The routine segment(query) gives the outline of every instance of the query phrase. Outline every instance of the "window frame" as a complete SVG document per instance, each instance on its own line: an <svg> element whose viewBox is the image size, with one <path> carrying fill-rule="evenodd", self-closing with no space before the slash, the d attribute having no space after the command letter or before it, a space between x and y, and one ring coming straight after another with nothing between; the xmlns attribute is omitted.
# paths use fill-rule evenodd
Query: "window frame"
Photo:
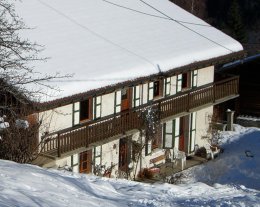
<svg viewBox="0 0 260 207"><path fill-rule="evenodd" d="M163 80L165 81L164 88L165 89L164 92L165 97L172 95L171 94L171 77L167 77Z"/></svg>
<svg viewBox="0 0 260 207"><path fill-rule="evenodd" d="M96 96L94 99L94 119L100 119L102 116L102 96ZM97 116L97 111L98 109L97 108L99 107L99 116ZM98 104L97 102L98 98L100 100Z"/></svg>

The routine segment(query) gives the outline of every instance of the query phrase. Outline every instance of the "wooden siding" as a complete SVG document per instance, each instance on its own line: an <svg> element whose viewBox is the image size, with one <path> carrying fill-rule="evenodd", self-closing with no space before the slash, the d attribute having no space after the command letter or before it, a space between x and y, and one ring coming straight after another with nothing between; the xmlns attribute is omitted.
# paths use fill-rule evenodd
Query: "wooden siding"
<svg viewBox="0 0 260 207"><path fill-rule="evenodd" d="M42 137L41 148L41 152L44 154L51 155L54 157L59 157L63 154L83 147L87 147L96 142L104 142L111 137L123 134L128 131L135 129L140 129L142 126L142 121L140 118L141 111L148 107L158 108L160 112L160 119L165 119L165 118L200 108L206 105L218 103L234 98L238 95L238 85L239 81L238 77L233 77L221 81L203 86L197 88L160 99L155 101L127 111L101 118L98 122L94 121L91 121L82 125L62 130Z"/></svg>

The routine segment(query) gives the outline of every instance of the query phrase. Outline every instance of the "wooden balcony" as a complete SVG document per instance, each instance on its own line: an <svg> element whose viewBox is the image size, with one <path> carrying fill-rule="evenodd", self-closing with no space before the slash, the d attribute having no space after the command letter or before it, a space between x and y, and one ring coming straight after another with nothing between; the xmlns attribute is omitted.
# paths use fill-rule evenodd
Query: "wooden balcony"
<svg viewBox="0 0 260 207"><path fill-rule="evenodd" d="M239 77L233 77L228 79L227 79L190 90L157 100L134 109L109 116L103 118L95 121L91 121L79 126L74 127L55 132L56 133L49 134L42 137L41 148L41 153L49 157L56 158L66 155L71 155L75 151L84 148L86 149L95 143L102 142L108 142L109 138L121 135L128 131L141 128L143 122L140 116L142 112L145 108L152 107L159 109L160 118L161 120L173 117L194 111L204 107L220 103L229 100L238 96L238 89Z"/></svg>

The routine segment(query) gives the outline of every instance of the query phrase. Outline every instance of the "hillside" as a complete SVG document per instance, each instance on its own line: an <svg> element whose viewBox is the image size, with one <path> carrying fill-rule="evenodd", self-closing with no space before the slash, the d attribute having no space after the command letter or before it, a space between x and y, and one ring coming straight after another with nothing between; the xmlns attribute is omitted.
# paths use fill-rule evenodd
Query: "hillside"
<svg viewBox="0 0 260 207"><path fill-rule="evenodd" d="M11 206L24 206L28 207L43 206L131 206L139 207L154 206L260 206L260 154L259 150L260 146L260 129L251 129L237 128L237 131L233 133L225 133L223 136L223 145L225 149L224 153L217 159L204 166L199 166L185 172L189 177L184 185L175 185L158 183L154 185L140 183L124 180L120 180L103 178L87 175L73 173L65 171L47 170L39 167L28 165L23 165L8 161L0 160L0 206L4 207ZM246 157L245 150L251 152Z"/></svg>

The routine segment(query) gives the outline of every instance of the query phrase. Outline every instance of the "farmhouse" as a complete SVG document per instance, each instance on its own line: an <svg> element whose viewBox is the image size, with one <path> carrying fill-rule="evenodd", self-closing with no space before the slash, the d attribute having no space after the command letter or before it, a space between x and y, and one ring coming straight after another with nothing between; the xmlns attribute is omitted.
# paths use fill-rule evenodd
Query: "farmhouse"
<svg viewBox="0 0 260 207"><path fill-rule="evenodd" d="M174 159L175 151L182 152L183 156L193 155L197 147L204 146L207 142L208 127L213 113L213 106L238 97L238 77L213 78L215 71L223 64L239 59L243 56L243 49L240 43L218 30L180 8L167 0L126 0L122 1L118 0L27 0L22 2L17 2L17 11L27 25L35 29L26 31L22 35L46 47L42 55L50 58L47 62L34 64L35 69L42 73L53 74L57 71L61 74L71 74L73 77L45 83L60 89L56 91L44 91L50 95L34 102L34 110L33 115L41 124L38 139L40 146L41 159L40 164L46 167L59 167L70 166L73 172L92 173L97 172L98 166L104 165L114 167L110 176L115 176L116 172L134 173L143 168L150 168L157 164L165 162L167 153L167 159ZM41 86L29 86L35 89Z"/></svg>

